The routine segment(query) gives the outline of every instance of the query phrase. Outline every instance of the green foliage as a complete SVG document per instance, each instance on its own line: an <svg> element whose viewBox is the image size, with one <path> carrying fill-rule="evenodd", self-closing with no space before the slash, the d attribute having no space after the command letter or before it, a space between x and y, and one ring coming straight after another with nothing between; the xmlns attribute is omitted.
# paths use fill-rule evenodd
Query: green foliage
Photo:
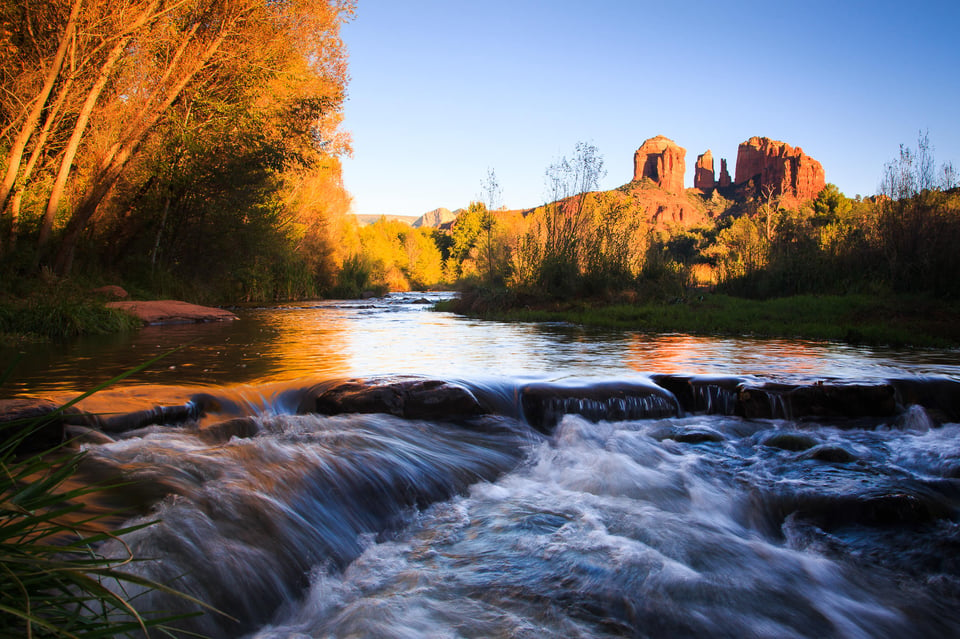
<svg viewBox="0 0 960 639"><path fill-rule="evenodd" d="M960 253L957 249L960 244L960 193L944 193L940 191L924 191L911 197L895 201L881 201L877 224L877 232L890 284L895 290L907 292L923 290L954 298L960 297Z"/></svg>
<svg viewBox="0 0 960 639"><path fill-rule="evenodd" d="M916 296L878 298L866 295L823 296L805 295L759 300L746 299L719 294L700 295L695 298L675 298L669 304L658 301L598 304L593 300L570 301L563 305L538 304L516 296L473 293L467 297L469 304L456 306L455 310L498 320L567 322L594 327L652 333L674 332L766 338L818 339L877 345L947 347L960 346L960 329L953 320L960 311L956 304L944 306L942 301Z"/></svg>
<svg viewBox="0 0 960 639"><path fill-rule="evenodd" d="M354 255L345 260L339 272L337 284L332 291L332 295L337 298L348 299L356 299L362 297L365 292L372 292L379 295L386 292L386 288L375 286L372 281L373 267L363 255Z"/></svg>
<svg viewBox="0 0 960 639"><path fill-rule="evenodd" d="M133 330L140 326L139 320L124 312L106 307L102 300L70 290L70 283L46 285L24 298L0 298L0 334L6 333L43 339L61 339L90 334L105 334Z"/></svg>

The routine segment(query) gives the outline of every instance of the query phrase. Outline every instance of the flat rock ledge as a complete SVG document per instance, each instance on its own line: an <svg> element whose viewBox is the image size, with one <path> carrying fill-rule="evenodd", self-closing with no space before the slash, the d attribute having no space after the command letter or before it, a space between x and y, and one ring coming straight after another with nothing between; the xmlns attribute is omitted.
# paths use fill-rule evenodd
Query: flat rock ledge
<svg viewBox="0 0 960 639"><path fill-rule="evenodd" d="M150 301L118 301L106 303L107 307L123 310L139 318L146 325L155 325L237 320L237 316L231 312L219 308L203 306L175 300L154 300Z"/></svg>

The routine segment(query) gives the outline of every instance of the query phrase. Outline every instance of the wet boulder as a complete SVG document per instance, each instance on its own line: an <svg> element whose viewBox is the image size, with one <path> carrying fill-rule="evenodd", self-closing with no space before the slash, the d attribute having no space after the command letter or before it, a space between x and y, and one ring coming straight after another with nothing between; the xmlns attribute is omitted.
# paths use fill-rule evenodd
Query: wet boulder
<svg viewBox="0 0 960 639"><path fill-rule="evenodd" d="M737 377L719 376L692 376L671 374L667 375L656 374L651 377L655 383L671 392L677 399L684 411L691 413L700 413L730 415L735 413L739 389L745 380Z"/></svg>
<svg viewBox="0 0 960 639"><path fill-rule="evenodd" d="M943 378L913 378L891 380L890 384L895 390L898 401L902 406L918 405L923 407L931 418L938 422L960 422L960 381Z"/></svg>
<svg viewBox="0 0 960 639"><path fill-rule="evenodd" d="M312 412L328 415L348 413L382 413L410 419L427 419L452 420L473 417L487 413L474 394L466 387L449 381L418 378L392 378L394 379L348 380L319 386L301 403L299 413Z"/></svg>
<svg viewBox="0 0 960 639"><path fill-rule="evenodd" d="M898 408L894 387L889 384L854 384L820 383L809 385L794 385L769 383L756 386L743 385L739 391L736 413L747 418L800 419L809 417L828 418L885 417L897 414Z"/></svg>
<svg viewBox="0 0 960 639"><path fill-rule="evenodd" d="M157 425L180 424L198 417L201 413L200 406L191 402L182 405L162 406L158 405L148 409L105 416L87 415L84 421L105 433L117 434L130 432L151 425Z"/></svg>
<svg viewBox="0 0 960 639"><path fill-rule="evenodd" d="M5 450L8 445L13 447L17 454L35 453L55 448L64 442L66 424L70 418L74 418L80 412L72 408L59 412L60 404L47 400L25 397L0 400L0 440Z"/></svg>

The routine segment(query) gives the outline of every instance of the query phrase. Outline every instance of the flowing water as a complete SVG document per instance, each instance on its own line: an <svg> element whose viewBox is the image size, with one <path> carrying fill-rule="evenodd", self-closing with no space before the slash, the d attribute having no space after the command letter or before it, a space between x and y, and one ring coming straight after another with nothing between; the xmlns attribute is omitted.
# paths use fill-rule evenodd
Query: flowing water
<svg viewBox="0 0 960 639"><path fill-rule="evenodd" d="M207 615L187 622L189 629L220 637L960 637L960 425L957 417L960 352L890 351L822 343L585 331L571 326L479 322L430 311L417 294L372 301L244 310L233 324L150 327L133 336L28 351L5 393L65 397L183 343L186 347L83 406L102 415L137 415L119 432L88 438L84 473L90 478L125 477L123 498L156 524L127 537L146 575L166 580L233 616ZM375 389L442 379L484 410L449 410L429 382L417 400ZM322 410L340 378L377 378L352 410ZM887 390L846 411L830 400L835 387L852 407L859 385ZM147 593L139 600L149 608L184 605ZM804 404L792 388L821 394Z"/></svg>

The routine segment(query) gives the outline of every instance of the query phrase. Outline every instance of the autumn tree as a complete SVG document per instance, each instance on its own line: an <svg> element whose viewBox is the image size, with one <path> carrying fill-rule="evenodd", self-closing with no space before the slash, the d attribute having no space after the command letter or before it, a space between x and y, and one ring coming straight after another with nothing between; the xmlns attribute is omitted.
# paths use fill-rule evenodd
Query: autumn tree
<svg viewBox="0 0 960 639"><path fill-rule="evenodd" d="M299 234L283 229L297 224L315 231L324 224L304 223L302 198L280 196L295 190L282 175L312 173L333 186L327 193L338 216L347 210L336 157L350 149L338 126L346 79L346 54L339 36L339 25L353 13L351 0L284 0L266 3L255 0L53 0L44 4L17 0L5 5L4 23L17 25L1 43L3 136L7 159L0 191L4 224L14 238L25 221L19 206L28 201L27 217L42 249L53 243L52 263L62 272L69 272L82 237L91 237L90 223L99 220L95 235L110 226L121 236L133 237L146 226L152 245L148 253L156 265L163 245L197 206L209 206L211 194L226 195L233 186L228 170L246 170L222 158L241 157L255 167L257 199L252 208L233 212L243 222L255 208L264 211L272 231L295 245ZM191 183L208 185L205 205L192 195ZM26 96L20 103L9 96Z"/></svg>

